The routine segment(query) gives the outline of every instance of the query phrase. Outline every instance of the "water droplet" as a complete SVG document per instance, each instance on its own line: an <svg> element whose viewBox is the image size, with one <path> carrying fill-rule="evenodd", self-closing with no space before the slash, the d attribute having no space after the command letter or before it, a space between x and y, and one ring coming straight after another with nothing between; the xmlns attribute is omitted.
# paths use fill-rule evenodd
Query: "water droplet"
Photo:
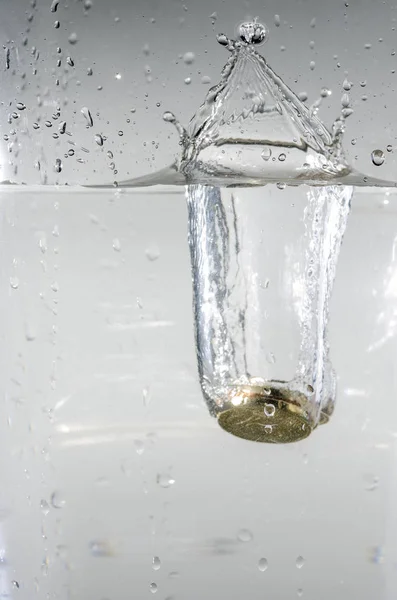
<svg viewBox="0 0 397 600"><path fill-rule="evenodd" d="M204 84L210 84L211 82L211 78L208 76L203 76L201 79L201 83Z"/></svg>
<svg viewBox="0 0 397 600"><path fill-rule="evenodd" d="M304 566L305 561L303 557L302 556L298 556L298 558L296 560L296 566L299 570L300 569Z"/></svg>
<svg viewBox="0 0 397 600"><path fill-rule="evenodd" d="M163 120L167 122L174 123L176 122L176 118L175 116L172 112L168 111L165 111L163 115Z"/></svg>
<svg viewBox="0 0 397 600"><path fill-rule="evenodd" d="M88 67L90 68L87 68L87 74L88 76L92 76L93 75L93 71L92 67Z"/></svg>
<svg viewBox="0 0 397 600"><path fill-rule="evenodd" d="M71 45L75 45L78 41L78 37L76 33L74 32L73 32L69 35L68 40Z"/></svg>
<svg viewBox="0 0 397 600"><path fill-rule="evenodd" d="M281 23L281 20L280 15L276 14L274 17L274 23L276 27L279 27Z"/></svg>
<svg viewBox="0 0 397 600"><path fill-rule="evenodd" d="M392 145L387 145L386 149L388 153L389 152L392 152L393 148Z"/></svg>
<svg viewBox="0 0 397 600"><path fill-rule="evenodd" d="M94 138L96 143L100 146L103 146L103 142L104 142L102 135L98 134L95 134Z"/></svg>
<svg viewBox="0 0 397 600"><path fill-rule="evenodd" d="M83 107L81 110L81 112L85 118L86 120L88 128L93 126L93 120L90 112L88 108L87 107Z"/></svg>
<svg viewBox="0 0 397 600"><path fill-rule="evenodd" d="M66 503L64 499L59 491L55 491L51 496L51 505L56 509L63 509Z"/></svg>
<svg viewBox="0 0 397 600"><path fill-rule="evenodd" d="M342 95L341 101L342 107L347 108L350 104L350 99L348 94L346 93Z"/></svg>
<svg viewBox="0 0 397 600"><path fill-rule="evenodd" d="M254 44L258 45L263 43L266 41L268 32L267 33L267 28L262 24L254 21L252 22L245 22L240 25L239 30L239 36L241 40L248 44Z"/></svg>
<svg viewBox="0 0 397 600"><path fill-rule="evenodd" d="M270 364L275 364L276 360L276 358L273 352L268 352L266 355L266 361Z"/></svg>
<svg viewBox="0 0 397 600"><path fill-rule="evenodd" d="M46 517L50 511L50 507L47 501L43 499L42 499L40 503L40 507L42 512Z"/></svg>
<svg viewBox="0 0 397 600"><path fill-rule="evenodd" d="M352 87L352 83L345 79L343 83L343 89L346 91L350 91Z"/></svg>
<svg viewBox="0 0 397 600"><path fill-rule="evenodd" d="M120 137L123 136L123 132L124 131L120 130L119 129L118 134Z"/></svg>
<svg viewBox="0 0 397 600"><path fill-rule="evenodd" d="M175 481L168 473L164 473L162 474L158 474L156 480L159 485L163 488L170 488L173 484L174 486Z"/></svg>
<svg viewBox="0 0 397 600"><path fill-rule="evenodd" d="M298 95L299 99L303 102L305 102L308 98L308 94L305 92L300 92Z"/></svg>
<svg viewBox="0 0 397 600"><path fill-rule="evenodd" d="M367 84L366 80L364 80L360 82L360 86L364 88L364 86L365 88Z"/></svg>
<svg viewBox="0 0 397 600"><path fill-rule="evenodd" d="M113 241L112 245L114 250L117 252L120 252L121 250L121 244L119 239L117 238L116 237Z"/></svg>
<svg viewBox="0 0 397 600"><path fill-rule="evenodd" d="M185 64L193 64L195 60L195 54L192 52L186 52L183 57Z"/></svg>
<svg viewBox="0 0 397 600"><path fill-rule="evenodd" d="M140 456L143 454L145 449L144 444L141 440L135 440L134 443L136 453Z"/></svg>
<svg viewBox="0 0 397 600"><path fill-rule="evenodd" d="M74 63L75 64L73 59L72 59L69 55L66 59L67 64L72 67L74 67Z"/></svg>
<svg viewBox="0 0 397 600"><path fill-rule="evenodd" d="M316 66L316 65L315 61L310 61L309 65L310 69L310 70L314 70Z"/></svg>
<svg viewBox="0 0 397 600"><path fill-rule="evenodd" d="M191 79L192 78L188 77L184 79L184 83L188 85L191 83Z"/></svg>
<svg viewBox="0 0 397 600"><path fill-rule="evenodd" d="M54 167L54 171L58 173L60 173L62 170L62 162L60 158L56 158Z"/></svg>
<svg viewBox="0 0 397 600"><path fill-rule="evenodd" d="M95 540L90 542L89 546L90 552L93 557L109 557L114 556L114 551L111 544L108 540Z"/></svg>
<svg viewBox="0 0 397 600"><path fill-rule="evenodd" d="M364 47L367 51L368 50L371 49L372 45L370 43L366 43Z"/></svg>
<svg viewBox="0 0 397 600"><path fill-rule="evenodd" d="M237 537L238 541L245 543L252 541L253 537L253 535L251 531L247 529L242 529L238 531Z"/></svg>
<svg viewBox="0 0 397 600"><path fill-rule="evenodd" d="M121 73L117 72L115 75L115 77L117 80L121 80L122 76Z"/></svg>
<svg viewBox="0 0 397 600"><path fill-rule="evenodd" d="M13 587L17 589L21 588L20 587L20 585L18 581L14 580L12 582Z"/></svg>
<svg viewBox="0 0 397 600"><path fill-rule="evenodd" d="M278 189L280 190L284 190L286 187L286 183L282 182L279 182L276 184Z"/></svg>
<svg viewBox="0 0 397 600"><path fill-rule="evenodd" d="M379 486L379 477L375 476L371 477L373 478L366 478L367 480L367 484L365 488L368 491L375 491Z"/></svg>
<svg viewBox="0 0 397 600"><path fill-rule="evenodd" d="M146 248L145 254L148 260L152 262L157 261L160 256L160 251L158 247L156 246L152 246L147 249Z"/></svg>
<svg viewBox="0 0 397 600"><path fill-rule="evenodd" d="M269 147L265 147L261 153L261 156L263 160L267 161L271 158L272 154L271 148Z"/></svg>
<svg viewBox="0 0 397 600"><path fill-rule="evenodd" d="M303 595L303 589L301 588L300 587L297 591L297 593L298 597L302 597Z"/></svg>
<svg viewBox="0 0 397 600"><path fill-rule="evenodd" d="M22 111L23 110L27 109L26 108L25 104L21 102L18 102L16 105L17 109Z"/></svg>
<svg viewBox="0 0 397 600"><path fill-rule="evenodd" d="M279 153L278 159L280 162L284 162L286 159L286 155L285 153L281 153L280 155Z"/></svg>
<svg viewBox="0 0 397 600"><path fill-rule="evenodd" d="M153 594L157 592L158 591L158 587L156 583L152 582L149 587L150 590Z"/></svg>
<svg viewBox="0 0 397 600"><path fill-rule="evenodd" d="M158 556L154 556L152 560L152 566L153 570L158 571L161 567L161 561L159 557Z"/></svg>
<svg viewBox="0 0 397 600"><path fill-rule="evenodd" d="M113 157L113 153L109 150L108 152L107 150L107 157L110 159L114 158Z"/></svg>
<svg viewBox="0 0 397 600"><path fill-rule="evenodd" d="M264 414L268 417L273 417L275 413L276 408L274 404L268 403L267 402L264 406Z"/></svg>
<svg viewBox="0 0 397 600"><path fill-rule="evenodd" d="M18 289L19 285L19 280L18 278L14 276L15 277L10 277L10 287L13 289Z"/></svg>
<svg viewBox="0 0 397 600"><path fill-rule="evenodd" d="M308 454L304 453L302 459L303 457L303 462L306 466L308 463Z"/></svg>
<svg viewBox="0 0 397 600"><path fill-rule="evenodd" d="M351 141L351 143L353 146L356 145L357 141L356 137L355 139L354 137Z"/></svg>
<svg viewBox="0 0 397 600"><path fill-rule="evenodd" d="M371 153L371 157L372 161L375 166L382 166L385 160L385 156L382 150L376 149Z"/></svg>
<svg viewBox="0 0 397 600"><path fill-rule="evenodd" d="M384 552L382 546L376 546L371 550L370 555L370 562L371 562L378 565L384 563Z"/></svg>
<svg viewBox="0 0 397 600"><path fill-rule="evenodd" d="M263 572L267 570L268 566L268 562L266 558L260 558L258 562L258 567L261 572Z"/></svg>
<svg viewBox="0 0 397 600"><path fill-rule="evenodd" d="M84 0L84 8L85 10L89 10L93 5L93 4L92 0Z"/></svg>
<svg viewBox="0 0 397 600"><path fill-rule="evenodd" d="M51 12L55 13L57 11L59 3L59 0L53 0L50 8Z"/></svg>

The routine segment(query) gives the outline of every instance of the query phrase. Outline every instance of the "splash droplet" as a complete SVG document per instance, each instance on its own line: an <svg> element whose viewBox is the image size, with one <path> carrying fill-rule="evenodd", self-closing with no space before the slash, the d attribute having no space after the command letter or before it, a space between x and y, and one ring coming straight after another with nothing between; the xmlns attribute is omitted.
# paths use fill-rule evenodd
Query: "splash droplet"
<svg viewBox="0 0 397 600"><path fill-rule="evenodd" d="M164 473L162 474L158 474L157 477L157 483L163 488L170 488L175 483L175 479L173 479L168 473Z"/></svg>
<svg viewBox="0 0 397 600"><path fill-rule="evenodd" d="M262 572L266 571L268 567L268 562L266 558L261 558L258 562L258 569Z"/></svg>
<svg viewBox="0 0 397 600"><path fill-rule="evenodd" d="M86 120L88 128L93 126L93 120L90 112L88 108L87 107L83 107L81 110L81 112L85 118Z"/></svg>
<svg viewBox="0 0 397 600"><path fill-rule="evenodd" d="M247 529L242 529L238 531L237 537L238 541L245 543L252 541L253 537L253 535L251 531Z"/></svg>
<svg viewBox="0 0 397 600"><path fill-rule="evenodd" d="M382 166L385 160L385 156L382 150L376 149L371 153L371 157L372 161L375 166Z"/></svg>
<svg viewBox="0 0 397 600"><path fill-rule="evenodd" d="M296 560L296 566L299 570L300 569L304 566L305 561L303 557L302 556L298 556Z"/></svg>
<svg viewBox="0 0 397 600"><path fill-rule="evenodd" d="M69 35L68 40L71 45L75 45L78 41L78 37L76 33L74 32L73 32Z"/></svg>
<svg viewBox="0 0 397 600"><path fill-rule="evenodd" d="M271 158L272 154L271 148L269 147L265 147L267 148L264 148L261 154L262 159L266 161L267 161Z"/></svg>
<svg viewBox="0 0 397 600"><path fill-rule="evenodd" d="M56 509L63 509L66 503L64 499L59 491L55 491L51 496L51 505Z"/></svg>
<svg viewBox="0 0 397 600"><path fill-rule="evenodd" d="M183 57L185 64L193 64L195 60L195 54L192 52L186 52Z"/></svg>
<svg viewBox="0 0 397 600"><path fill-rule="evenodd" d="M263 43L267 40L267 29L264 25L254 21L255 22L245 22L240 25L239 30L239 36L242 41L248 44L252 44L259 45Z"/></svg>

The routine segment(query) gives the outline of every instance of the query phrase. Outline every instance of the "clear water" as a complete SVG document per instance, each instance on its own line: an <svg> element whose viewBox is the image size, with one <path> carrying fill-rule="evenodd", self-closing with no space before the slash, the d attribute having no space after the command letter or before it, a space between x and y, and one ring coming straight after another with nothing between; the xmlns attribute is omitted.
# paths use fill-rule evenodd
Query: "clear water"
<svg viewBox="0 0 397 600"><path fill-rule="evenodd" d="M327 426L297 444L275 446L244 441L225 433L208 413L198 382L194 343L189 251L187 241L187 212L183 189L158 188L142 191L21 188L1 188L1 342L0 379L3 408L0 422L1 468L0 511L0 582L2 596L24 599L53 597L84 600L146 598L156 590L156 598L280 598L394 600L397 591L396 450L397 429L395 363L396 349L396 194L388 189L357 189L339 261L331 307L330 336L331 359L338 374L338 394L335 412Z"/></svg>

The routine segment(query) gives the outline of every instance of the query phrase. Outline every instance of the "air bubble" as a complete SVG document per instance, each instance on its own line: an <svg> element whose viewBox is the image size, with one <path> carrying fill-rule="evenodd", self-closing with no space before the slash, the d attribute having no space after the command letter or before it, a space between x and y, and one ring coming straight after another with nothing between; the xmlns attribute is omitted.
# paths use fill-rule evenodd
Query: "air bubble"
<svg viewBox="0 0 397 600"><path fill-rule="evenodd" d="M385 156L382 150L376 149L371 154L372 163L376 166L382 166L385 160Z"/></svg>

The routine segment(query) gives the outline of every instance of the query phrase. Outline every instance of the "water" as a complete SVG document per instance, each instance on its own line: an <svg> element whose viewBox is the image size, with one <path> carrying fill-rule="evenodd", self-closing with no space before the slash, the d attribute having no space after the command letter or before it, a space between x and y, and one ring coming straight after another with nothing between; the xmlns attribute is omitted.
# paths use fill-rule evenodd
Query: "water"
<svg viewBox="0 0 397 600"><path fill-rule="evenodd" d="M223 431L209 413L199 388L195 353L186 201L183 188L160 188L128 191L5 187L1 188L1 270L7 284L0 288L0 300L3 313L0 376L3 409L0 424L1 463L0 576L1 592L23 599L57 593L61 600L111 598L151 597L150 583L158 585L157 597L216 600L221 590L228 598L294 597L302 587L304 598L394 600L397 591L396 446L397 432L395 362L397 196L393 190L368 188L356 190L339 259L330 311L329 334L330 356L338 376L335 411L328 423L298 443L287 445L260 444L241 440ZM278 231L269 229L266 238L269 247L283 243ZM157 483L158 474L166 474L176 482L166 489ZM62 510L51 507L52 492L61 493ZM149 260L145 251L153 246L161 250L157 261ZM240 530L249 530L254 538L245 544L237 538ZM257 568L261 556L270 564L264 573ZM153 572L153 556L161 557L161 569ZM15 273L20 282L14 290L7 281ZM291 211L304 201L301 195L290 202ZM151 402L143 404L143 389L150 389ZM284 364L280 352L275 350L275 366ZM306 559L303 569L295 567L298 555ZM144 454L137 453L136 439L144 442ZM121 252L114 252L113 239L120 239ZM49 513L42 514L41 499L49 505ZM34 340L25 339L26 330L35 332ZM274 279L271 275L267 289L271 294ZM100 478L106 479L109 485L97 485ZM56 224L60 236L51 235ZM50 289L56 279L59 291ZM366 489L377 479L376 489ZM128 477L121 469L128 464Z"/></svg>

